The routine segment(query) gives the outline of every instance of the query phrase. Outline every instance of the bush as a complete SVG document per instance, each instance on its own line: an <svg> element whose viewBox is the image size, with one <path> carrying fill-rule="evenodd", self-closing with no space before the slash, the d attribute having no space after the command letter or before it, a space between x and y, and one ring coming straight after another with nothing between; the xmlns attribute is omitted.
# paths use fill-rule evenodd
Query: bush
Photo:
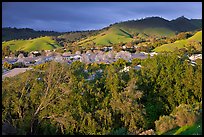
<svg viewBox="0 0 204 137"><path fill-rule="evenodd" d="M160 116L159 120L155 121L155 123L156 131L160 133L158 134L162 134L168 131L177 127L176 122L174 118L175 117L167 116Z"/></svg>
<svg viewBox="0 0 204 137"><path fill-rule="evenodd" d="M12 69L12 64L8 63L9 62L4 62L3 65L4 68L7 69Z"/></svg>
<svg viewBox="0 0 204 137"><path fill-rule="evenodd" d="M127 129L123 127L118 129L117 129L111 132L110 135L127 135L128 133L127 134Z"/></svg>
<svg viewBox="0 0 204 137"><path fill-rule="evenodd" d="M195 113L190 105L182 104L177 107L176 108L172 113L172 116L173 114L176 118L176 124L181 127L186 125L190 125L189 126L194 124L197 120L197 116L198 117L196 113L196 111Z"/></svg>

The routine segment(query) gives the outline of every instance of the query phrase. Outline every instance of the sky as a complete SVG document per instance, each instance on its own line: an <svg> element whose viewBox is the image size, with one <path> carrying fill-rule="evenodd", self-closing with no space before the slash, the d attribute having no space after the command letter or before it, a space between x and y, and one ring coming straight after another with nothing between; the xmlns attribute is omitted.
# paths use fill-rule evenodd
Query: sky
<svg viewBox="0 0 204 137"><path fill-rule="evenodd" d="M202 19L202 2L2 2L2 27L30 28L37 30L45 30L63 32L82 30L90 30L101 29L110 25L111 24L118 22L130 20L135 20L147 17L158 16L163 18L169 20L175 19L181 16L184 16L190 19Z"/></svg>

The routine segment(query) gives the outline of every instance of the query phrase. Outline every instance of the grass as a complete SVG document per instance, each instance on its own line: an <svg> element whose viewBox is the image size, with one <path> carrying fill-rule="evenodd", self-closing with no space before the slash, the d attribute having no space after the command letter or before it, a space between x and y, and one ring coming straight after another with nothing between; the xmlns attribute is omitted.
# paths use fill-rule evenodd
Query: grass
<svg viewBox="0 0 204 137"><path fill-rule="evenodd" d="M133 39L130 34L126 31L122 29L114 28L112 28L107 31L101 33L95 36L92 36L86 39L79 42L78 41L78 45L85 46L89 44L96 43L96 45L109 45L118 43L122 42L126 43L124 42L129 42L133 40Z"/></svg>
<svg viewBox="0 0 204 137"><path fill-rule="evenodd" d="M175 35L175 32L169 29L165 28L146 28L148 29L144 29L143 32L149 35L164 36L171 36Z"/></svg>
<svg viewBox="0 0 204 137"><path fill-rule="evenodd" d="M197 32L195 35L194 35L191 37L185 40L178 40L173 43L161 45L161 46L154 49L153 51L158 52L167 51L167 52L171 51L172 52L176 50L177 49L184 48L186 44L190 42L191 41L197 41L201 42L202 40L202 31Z"/></svg>
<svg viewBox="0 0 204 137"><path fill-rule="evenodd" d="M197 32L195 35L194 35L187 40L189 41L193 40L201 42L202 40L202 31Z"/></svg>
<svg viewBox="0 0 204 137"><path fill-rule="evenodd" d="M142 38L146 38L149 36L167 36L171 36L175 34L176 33L168 29L164 28L149 28L141 30L142 29L134 28L132 29L120 26L115 26L113 27L112 27L106 31L103 32L95 36L92 36L86 39L82 40L78 42L78 45L83 46L84 46L95 43L97 45L108 45L120 43L120 42L125 43L132 41L133 39L131 35L132 34L136 32L138 32L140 37ZM148 36L145 35L144 34L144 33L148 35Z"/></svg>
<svg viewBox="0 0 204 137"><path fill-rule="evenodd" d="M176 128L161 135L202 135L202 118L200 118L194 125L190 126L184 126L179 128L179 127Z"/></svg>
<svg viewBox="0 0 204 137"><path fill-rule="evenodd" d="M31 52L29 51L44 50L50 50L60 47L60 45L58 45L56 41L52 40L52 38L47 36L43 37L41 37L29 40L13 40L5 42L2 43L3 48L5 46L10 46L11 51L17 50L15 51L21 50Z"/></svg>

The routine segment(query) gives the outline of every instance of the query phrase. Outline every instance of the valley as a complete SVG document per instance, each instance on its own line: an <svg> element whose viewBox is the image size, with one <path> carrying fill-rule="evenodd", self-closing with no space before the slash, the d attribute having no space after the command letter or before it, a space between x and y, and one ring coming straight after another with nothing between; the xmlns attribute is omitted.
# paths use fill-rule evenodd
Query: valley
<svg viewBox="0 0 204 137"><path fill-rule="evenodd" d="M97 30L73 31L66 32L44 31L38 31L27 28L2 28L2 134L7 135L121 135L202 135L202 19L189 19L182 16L175 19L169 20L159 17L148 17L140 19L118 22Z"/></svg>

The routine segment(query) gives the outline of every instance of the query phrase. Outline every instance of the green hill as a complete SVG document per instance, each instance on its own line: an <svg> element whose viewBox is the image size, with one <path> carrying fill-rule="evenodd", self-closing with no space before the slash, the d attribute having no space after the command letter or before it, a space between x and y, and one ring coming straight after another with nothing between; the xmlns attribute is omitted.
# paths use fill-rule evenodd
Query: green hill
<svg viewBox="0 0 204 137"><path fill-rule="evenodd" d="M173 43L167 44L165 44L154 49L153 51L157 52L161 52L165 51L169 52L169 51L171 52L176 50L177 49L183 48L187 46L185 45L191 42L191 41L195 41L202 42L202 31L200 31L198 32L191 37L187 39L183 40L178 40Z"/></svg>
<svg viewBox="0 0 204 137"><path fill-rule="evenodd" d="M88 44L93 44L95 43L97 45L107 45L114 44L122 42L129 42L133 40L132 35L127 32L126 30L120 28L114 27L109 28L107 31L104 31L99 34L95 36L92 36L84 40L78 42L78 45L83 46L90 45Z"/></svg>
<svg viewBox="0 0 204 137"><path fill-rule="evenodd" d="M138 35L137 36L144 38L151 36L158 37L165 36L167 37L172 36L179 32L188 31L193 31L199 29L201 29L202 25L200 22L202 20L196 19L198 20L192 19L190 20L184 17L180 17L174 20L169 21L165 19L158 17L146 17L148 18L137 20L131 20L118 23L112 24L108 27L102 31L100 30L97 35L92 36L82 40L77 43L78 45L83 46L96 44L94 45L105 45L116 44L121 42L125 43L134 40L133 38L137 33Z"/></svg>
<svg viewBox="0 0 204 137"><path fill-rule="evenodd" d="M23 39L36 38L42 36L56 36L64 34L65 33L61 33L52 31L38 31L28 28L15 28L5 27L7 28L2 28L2 42L5 41L7 41L17 39Z"/></svg>
<svg viewBox="0 0 204 137"><path fill-rule="evenodd" d="M5 42L2 42L2 47L7 46L9 46L11 50L11 51L15 51L16 49L16 51L21 50L31 52L29 51L45 50L49 50L54 49L60 47L60 45L55 41L51 39L53 38L46 36L44 37L42 37L29 40L13 40Z"/></svg>

